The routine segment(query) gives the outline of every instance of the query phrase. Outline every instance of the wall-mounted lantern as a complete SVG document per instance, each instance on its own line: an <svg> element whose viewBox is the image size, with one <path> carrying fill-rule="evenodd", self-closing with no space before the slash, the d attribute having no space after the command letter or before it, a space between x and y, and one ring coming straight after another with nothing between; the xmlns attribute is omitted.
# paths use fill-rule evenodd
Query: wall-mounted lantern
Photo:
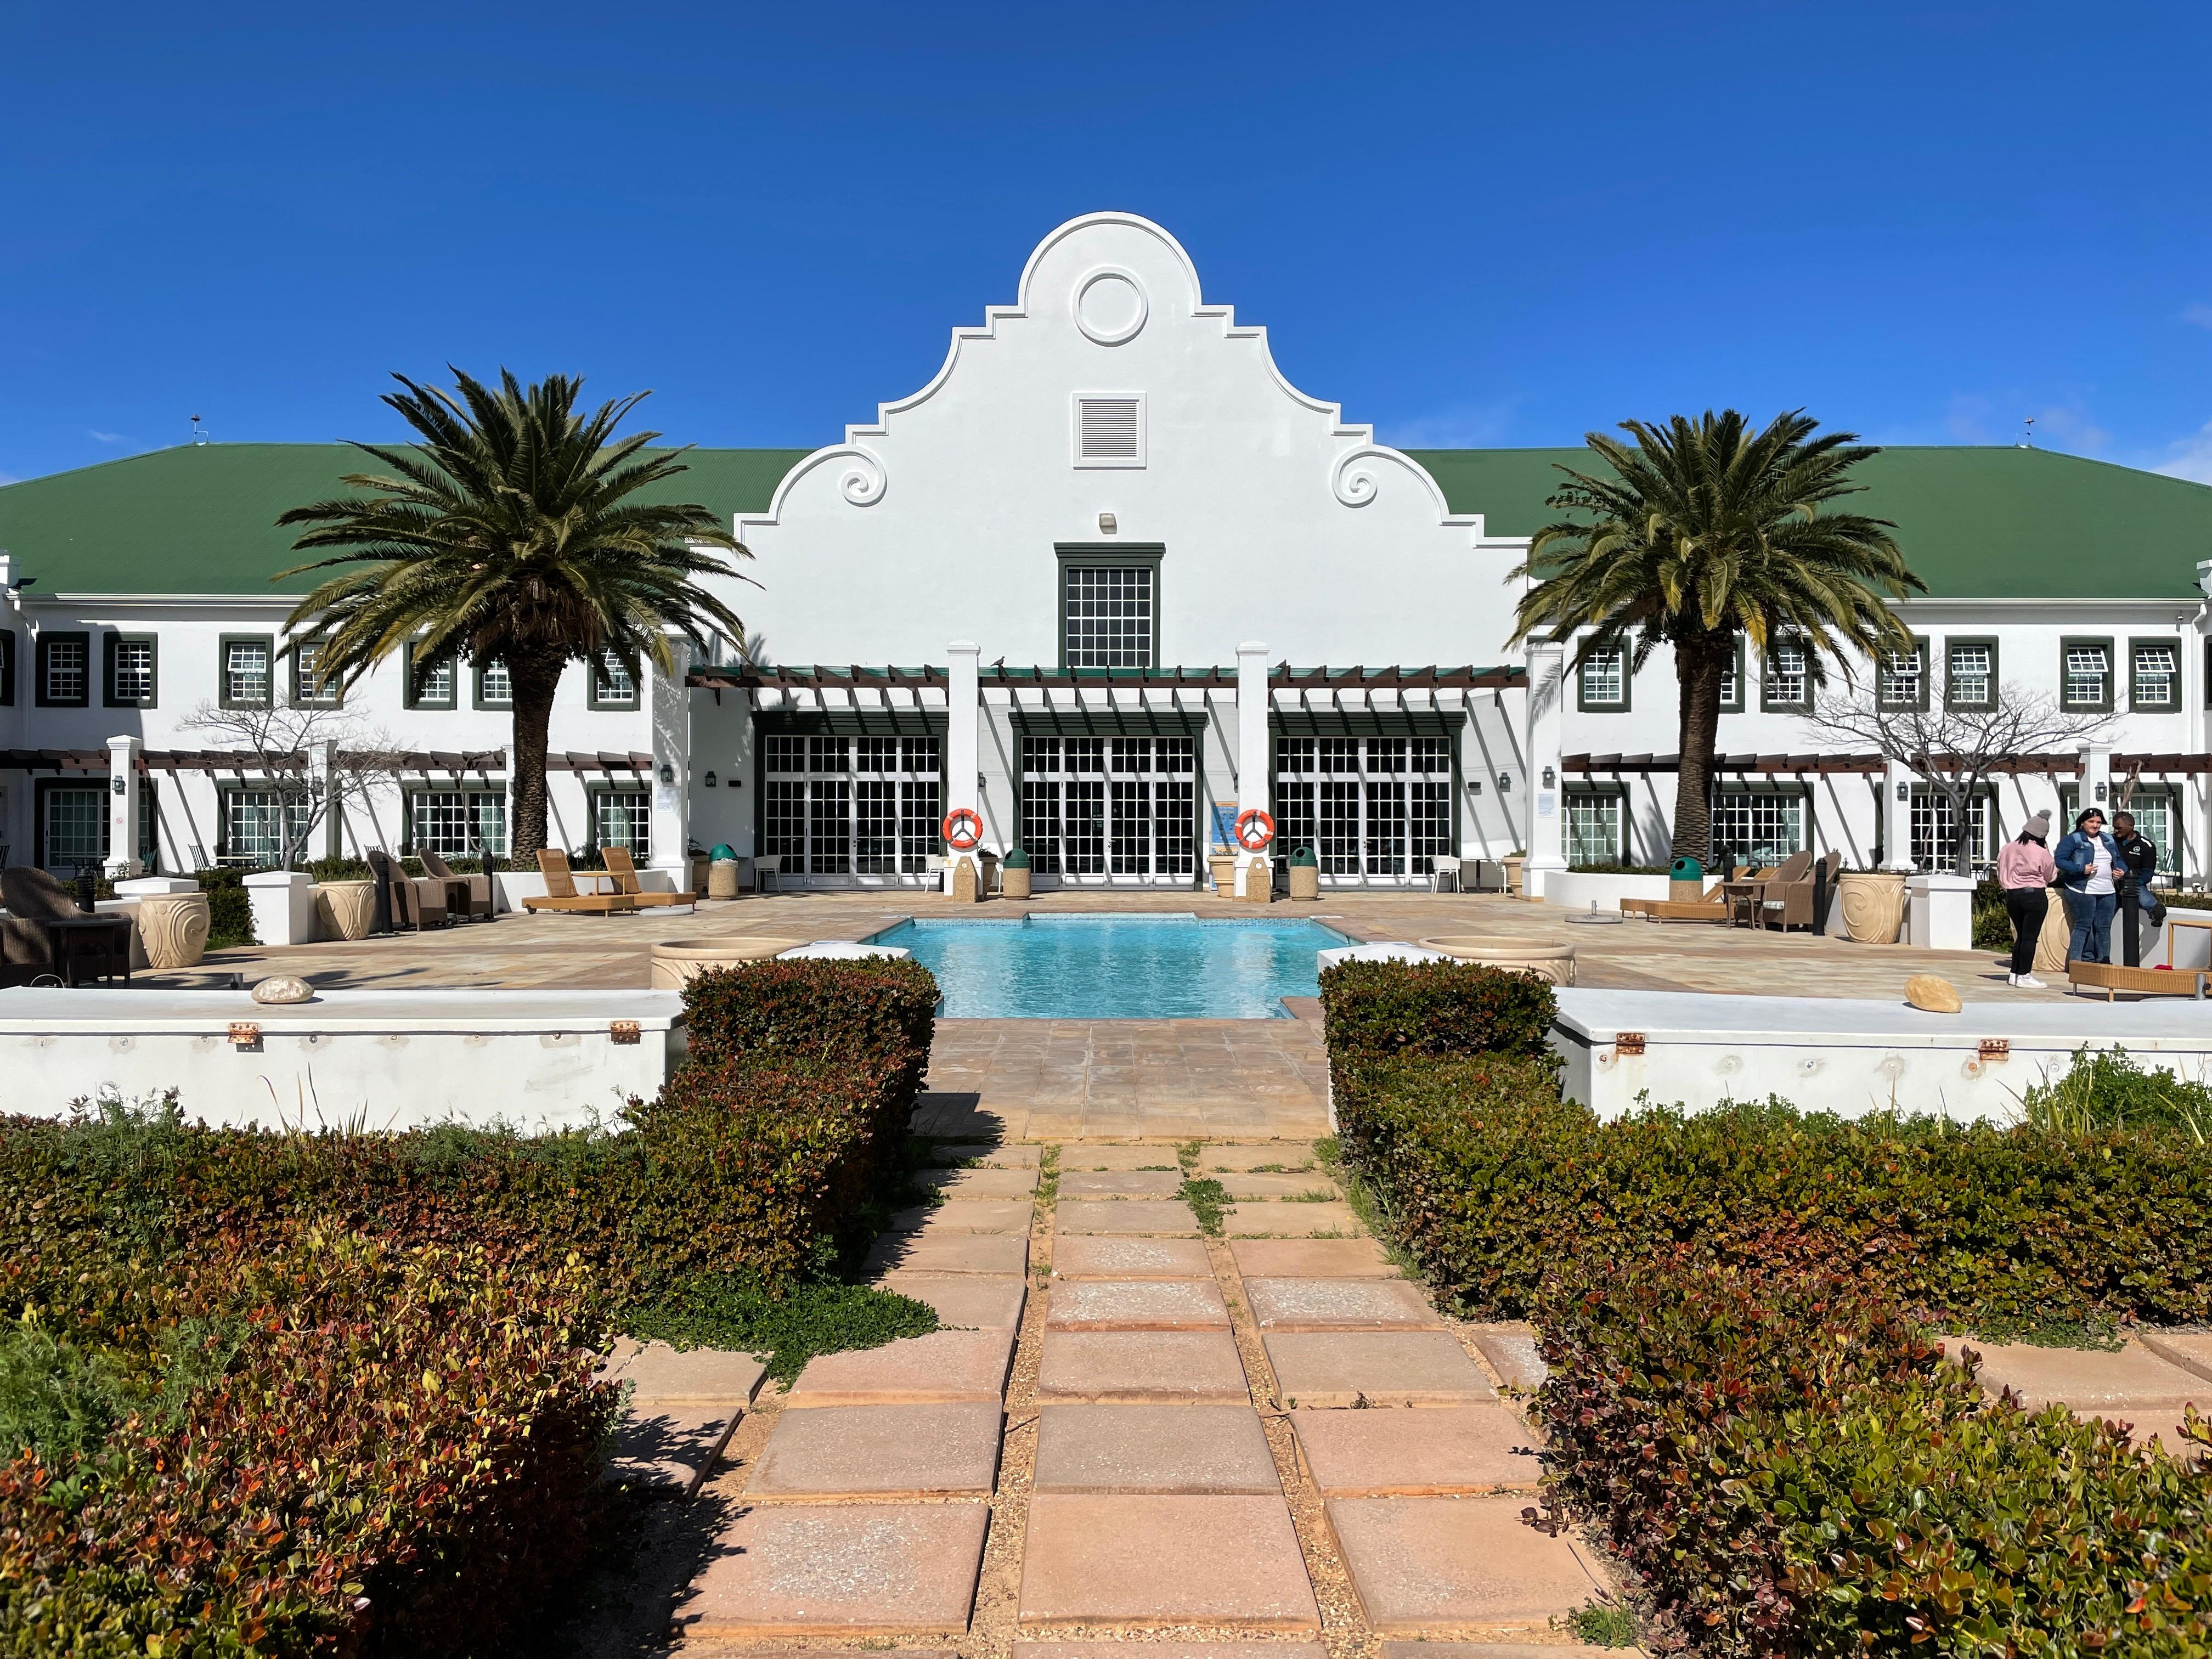
<svg viewBox="0 0 2212 1659"><path fill-rule="evenodd" d="M672 786L675 781L675 775L672 764L664 761L659 767L659 781L665 786Z"/></svg>
<svg viewBox="0 0 2212 1659"><path fill-rule="evenodd" d="M1910 801L1910 786L1908 781L1901 780L1896 784L1896 799L1901 803Z"/></svg>
<svg viewBox="0 0 2212 1659"><path fill-rule="evenodd" d="M702 780L703 787L710 788L717 787L717 775L715 772L710 769L705 773Z"/></svg>
<svg viewBox="0 0 2212 1659"><path fill-rule="evenodd" d="M1502 771L1498 776L1498 787L1500 793L1510 793L1510 775Z"/></svg>
<svg viewBox="0 0 2212 1659"><path fill-rule="evenodd" d="M1541 778L1541 784L1544 788L1550 789L1555 787L1556 779L1554 769L1547 764L1542 770Z"/></svg>

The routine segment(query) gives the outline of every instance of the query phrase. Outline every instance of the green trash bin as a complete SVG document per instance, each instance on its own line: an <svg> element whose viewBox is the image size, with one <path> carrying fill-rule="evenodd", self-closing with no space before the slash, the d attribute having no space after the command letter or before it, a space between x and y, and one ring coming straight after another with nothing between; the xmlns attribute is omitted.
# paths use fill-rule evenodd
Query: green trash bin
<svg viewBox="0 0 2212 1659"><path fill-rule="evenodd" d="M1701 862L1695 858L1685 856L1674 859L1670 871L1670 900L1695 901L1704 896L1705 872Z"/></svg>

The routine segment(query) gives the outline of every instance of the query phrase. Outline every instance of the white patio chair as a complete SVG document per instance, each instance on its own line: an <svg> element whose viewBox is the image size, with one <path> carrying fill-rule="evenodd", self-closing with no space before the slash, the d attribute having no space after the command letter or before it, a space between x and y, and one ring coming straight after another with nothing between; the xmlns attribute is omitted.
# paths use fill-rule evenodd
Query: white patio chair
<svg viewBox="0 0 2212 1659"><path fill-rule="evenodd" d="M754 888L757 894L769 890L772 885L780 892L780 876L782 869L783 855L755 856L753 862Z"/></svg>
<svg viewBox="0 0 2212 1659"><path fill-rule="evenodd" d="M1432 893L1444 891L1443 883L1449 881L1451 891L1461 891L1462 860L1454 855L1437 855L1432 858L1430 877Z"/></svg>

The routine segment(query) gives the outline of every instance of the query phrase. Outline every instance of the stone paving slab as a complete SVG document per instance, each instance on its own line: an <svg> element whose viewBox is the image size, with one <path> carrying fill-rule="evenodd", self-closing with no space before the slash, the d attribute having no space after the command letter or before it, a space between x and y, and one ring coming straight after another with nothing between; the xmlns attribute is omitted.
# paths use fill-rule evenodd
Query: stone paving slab
<svg viewBox="0 0 2212 1659"><path fill-rule="evenodd" d="M1225 1624L1300 1634L1319 1634L1319 1613L1286 1505L1280 1497L1085 1495L1038 1492L1031 1500L1018 1613L1019 1627L1031 1629L1109 1624L1136 1629Z"/></svg>
<svg viewBox="0 0 2212 1659"><path fill-rule="evenodd" d="M1056 1231L1053 1251L1053 1273L1056 1279L1179 1279L1207 1278L1212 1271L1204 1243L1194 1237L1141 1237L1101 1236L1060 1236Z"/></svg>
<svg viewBox="0 0 2212 1659"><path fill-rule="evenodd" d="M996 1146L981 1144L949 1144L937 1147L932 1156L932 1162L952 1166L971 1163L983 1167L1036 1169L1041 1166L1042 1147L1033 1145L1011 1144Z"/></svg>
<svg viewBox="0 0 2212 1659"><path fill-rule="evenodd" d="M1419 1289L1404 1280L1353 1279L1255 1278L1244 1279L1245 1291L1256 1323L1262 1331L1443 1329L1444 1325Z"/></svg>
<svg viewBox="0 0 2212 1659"><path fill-rule="evenodd" d="M1183 1180L1180 1171L1122 1172L1078 1170L1061 1174L1058 1193L1063 1200L1102 1198L1176 1198Z"/></svg>
<svg viewBox="0 0 2212 1659"><path fill-rule="evenodd" d="M1401 1274L1377 1243L1370 1237L1316 1240L1238 1239L1229 1246L1240 1275L1247 1279L1274 1277L1320 1278L1328 1277L1397 1279Z"/></svg>
<svg viewBox="0 0 2212 1659"><path fill-rule="evenodd" d="M1054 1234L1196 1236L1196 1218L1188 1206L1179 1200L1117 1200L1061 1201L1055 1211Z"/></svg>
<svg viewBox="0 0 2212 1659"><path fill-rule="evenodd" d="M1516 1414L1504 1406L1481 1405L1416 1410L1297 1410L1290 1413L1304 1469L1325 1498L1445 1494L1535 1487L1542 1472L1535 1448L1538 1438Z"/></svg>
<svg viewBox="0 0 2212 1659"><path fill-rule="evenodd" d="M1144 1643L1141 1659L1326 1659L1327 1650L1320 1643L1220 1640ZM1011 1648L1012 1659L1112 1659L1112 1656L1100 1652L1101 1644L1091 1642L1016 1641ZM883 1659L903 1659L903 1656L886 1655Z"/></svg>
<svg viewBox="0 0 2212 1659"><path fill-rule="evenodd" d="M1249 1403L1249 1389L1235 1340L1229 1332L1079 1332L1047 1330L1042 1341L1036 1388L1039 1401L1104 1403Z"/></svg>
<svg viewBox="0 0 2212 1659"><path fill-rule="evenodd" d="M687 1640L783 1637L862 1637L902 1633L964 1634L971 1610L990 1512L983 1503L923 1504L755 1506L743 1511L720 1536L688 1601L677 1610Z"/></svg>
<svg viewBox="0 0 2212 1659"><path fill-rule="evenodd" d="M1302 1174L1224 1172L1216 1176L1233 1200L1257 1200L1304 1198L1308 1194L1320 1193L1331 1201L1343 1199L1341 1188L1323 1172L1316 1170Z"/></svg>
<svg viewBox="0 0 2212 1659"><path fill-rule="evenodd" d="M937 1311L941 1324L949 1327L994 1329L1018 1328L1026 1298L1028 1281L1018 1276L944 1275L896 1273L881 1276L875 1283L881 1288L927 1303Z"/></svg>
<svg viewBox="0 0 2212 1659"><path fill-rule="evenodd" d="M932 1403L962 1401L998 1401L1002 1394L1017 1336L1010 1328L971 1331L943 1331L896 1340L877 1348L817 1356L802 1370L786 1403L787 1408Z"/></svg>
<svg viewBox="0 0 2212 1659"><path fill-rule="evenodd" d="M696 1491L714 1466L744 1413L735 1405L698 1402L671 1402L632 1407L617 1430L611 1460L613 1472L619 1479L680 1487L687 1495Z"/></svg>
<svg viewBox="0 0 2212 1659"><path fill-rule="evenodd" d="M1035 1206L1028 1200L975 1200L932 1206L916 1206L896 1212L886 1231L890 1233L933 1237L951 1233L1028 1233Z"/></svg>
<svg viewBox="0 0 2212 1659"><path fill-rule="evenodd" d="M2212 1382L2212 1332L2145 1332L2141 1338L2143 1346L2158 1358Z"/></svg>
<svg viewBox="0 0 2212 1659"><path fill-rule="evenodd" d="M888 1234L878 1239L866 1259L864 1272L872 1275L891 1272L951 1274L1020 1275L1027 1269L1029 1244L1027 1234Z"/></svg>
<svg viewBox="0 0 2212 1659"><path fill-rule="evenodd" d="M765 1376L765 1366L751 1355L714 1349L677 1350L663 1341L652 1341L629 1353L611 1372L615 1380L631 1387L631 1400L636 1404L701 1402L741 1406L751 1403Z"/></svg>
<svg viewBox="0 0 2212 1659"><path fill-rule="evenodd" d="M1115 1331L1163 1331L1231 1328L1228 1310L1216 1281L1210 1279L1184 1280L1149 1280L1078 1279L1054 1284L1048 1293L1047 1329Z"/></svg>
<svg viewBox="0 0 2212 1659"><path fill-rule="evenodd" d="M1280 1496L1280 1483L1260 1419L1249 1405L1104 1405L1053 1404L1040 1409L1034 1478L1035 1491L1135 1493L1244 1493Z"/></svg>
<svg viewBox="0 0 2212 1659"><path fill-rule="evenodd" d="M2105 1408L2170 1405L2177 1409L2186 1400L2212 1409L2212 1383L2150 1352L2139 1342L2131 1341L2117 1352L2054 1348L2023 1344L1984 1344L1966 1341L1984 1357L1977 1378L1991 1397L2008 1385L2025 1405L2033 1407L2060 1401L2081 1412L2105 1413ZM1955 1356L1959 1341L1946 1338L1946 1348Z"/></svg>
<svg viewBox="0 0 2212 1659"><path fill-rule="evenodd" d="M865 1498L884 1499L990 1495L997 1468L1002 1417L996 1400L920 1405L878 1405L781 1412L746 1486L747 1498L793 1500Z"/></svg>
<svg viewBox="0 0 2212 1659"><path fill-rule="evenodd" d="M1540 1625L1569 1613L1606 1588L1594 1579L1565 1536L1550 1536L1522 1522L1522 1496L1481 1498L1414 1497L1334 1499L1326 1504L1327 1514L1368 1624L1379 1634L1408 1635L1442 1626Z"/></svg>
<svg viewBox="0 0 2212 1659"><path fill-rule="evenodd" d="M1180 1171L1179 1158L1176 1146L1156 1144L1129 1146L1103 1145L1092 1142L1077 1142L1062 1145L1060 1160L1063 1182L1069 1173L1089 1171Z"/></svg>
<svg viewBox="0 0 2212 1659"><path fill-rule="evenodd" d="M1619 1659L1641 1650L1607 1648L1578 1644L1425 1641L1385 1641L1381 1645L1382 1659ZM900 1656L891 1655L884 1659L900 1659Z"/></svg>
<svg viewBox="0 0 2212 1659"><path fill-rule="evenodd" d="M1364 1399L1370 1406L1456 1406L1496 1402L1495 1392L1483 1374L1448 1332L1273 1333L1262 1337L1264 1346L1285 1402L1314 1408L1349 1407Z"/></svg>
<svg viewBox="0 0 2212 1659"><path fill-rule="evenodd" d="M1510 1322L1472 1326L1468 1329L1480 1352L1505 1384L1533 1391L1545 1381L1548 1370L1540 1355L1534 1327L1524 1322Z"/></svg>
<svg viewBox="0 0 2212 1659"><path fill-rule="evenodd" d="M1034 1193L1038 1172L1033 1168L924 1169L912 1176L916 1184L939 1191L949 1200L1007 1200L1029 1198Z"/></svg>
<svg viewBox="0 0 2212 1659"><path fill-rule="evenodd" d="M1310 1141L1278 1141L1244 1144L1210 1143L1200 1146L1198 1164L1207 1173L1247 1171L1279 1167L1289 1171L1308 1171L1326 1179Z"/></svg>
<svg viewBox="0 0 2212 1659"><path fill-rule="evenodd" d="M1356 1237L1364 1231L1348 1204L1333 1202L1314 1203L1279 1200L1242 1203L1225 1213L1223 1231L1231 1237L1271 1237L1307 1239L1316 1235Z"/></svg>

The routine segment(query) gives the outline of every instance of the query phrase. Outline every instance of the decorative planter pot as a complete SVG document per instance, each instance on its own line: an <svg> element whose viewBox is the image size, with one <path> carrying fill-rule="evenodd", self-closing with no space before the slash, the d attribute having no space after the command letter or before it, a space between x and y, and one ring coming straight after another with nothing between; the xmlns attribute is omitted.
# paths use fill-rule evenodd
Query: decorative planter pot
<svg viewBox="0 0 2212 1659"><path fill-rule="evenodd" d="M1506 890L1509 896L1518 897L1522 896L1523 867L1526 860L1523 855L1507 856L1503 861Z"/></svg>
<svg viewBox="0 0 2212 1659"><path fill-rule="evenodd" d="M1458 960L1512 971L1523 972L1559 986L1576 984L1575 946L1564 941L1521 939L1509 936L1445 936L1420 939L1421 945Z"/></svg>
<svg viewBox="0 0 2212 1659"><path fill-rule="evenodd" d="M137 900L137 920L138 936L149 969L170 970L195 967L202 959L210 929L210 900L204 892L186 895L148 895Z"/></svg>
<svg viewBox="0 0 2212 1659"><path fill-rule="evenodd" d="M2056 889L2049 892L2047 912L2038 939L2033 961L2033 971L2065 975L2070 947L2071 920L2063 898Z"/></svg>
<svg viewBox="0 0 2212 1659"><path fill-rule="evenodd" d="M734 900L738 896L740 866L736 860L718 860L708 865L705 889L708 898L719 900Z"/></svg>
<svg viewBox="0 0 2212 1659"><path fill-rule="evenodd" d="M703 969L769 958L806 943L802 939L736 936L726 938L706 938L658 942L651 947L650 988L656 990L681 990L696 975Z"/></svg>
<svg viewBox="0 0 2212 1659"><path fill-rule="evenodd" d="M1847 936L1854 942L1881 945L1896 944L1905 917L1906 893L1905 874L1899 872L1845 872L1837 877L1836 888Z"/></svg>
<svg viewBox="0 0 2212 1659"><path fill-rule="evenodd" d="M1293 900L1317 900L1320 896L1319 872L1317 865L1293 865L1289 867L1289 896Z"/></svg>
<svg viewBox="0 0 2212 1659"><path fill-rule="evenodd" d="M319 930L325 939L356 941L368 936L374 924L375 883L370 880L350 880L319 884L314 890Z"/></svg>
<svg viewBox="0 0 2212 1659"><path fill-rule="evenodd" d="M1225 849L1219 849L1209 854L1208 866L1212 890L1216 896L1224 898L1233 898L1236 895L1236 859L1234 854Z"/></svg>
<svg viewBox="0 0 2212 1659"><path fill-rule="evenodd" d="M1004 898L1026 900L1032 896L1032 870L1027 864L1019 866L1002 865L1000 868L1001 893Z"/></svg>

